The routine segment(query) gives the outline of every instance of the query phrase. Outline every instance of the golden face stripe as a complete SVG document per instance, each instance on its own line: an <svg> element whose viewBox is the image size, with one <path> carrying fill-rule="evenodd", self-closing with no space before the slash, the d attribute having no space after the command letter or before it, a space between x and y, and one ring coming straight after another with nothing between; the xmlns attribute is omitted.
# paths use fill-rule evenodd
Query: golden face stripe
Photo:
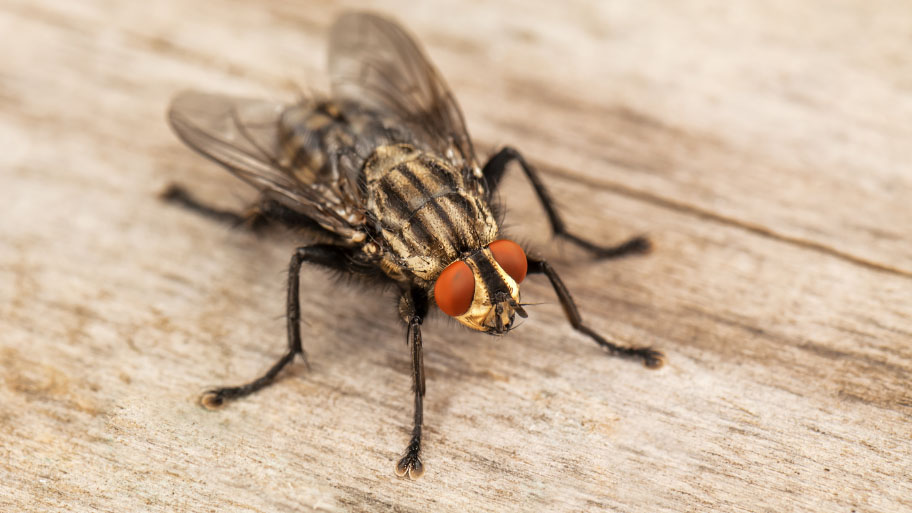
<svg viewBox="0 0 912 513"><path fill-rule="evenodd" d="M520 301L519 286L497 263L489 249L486 246L483 250L473 253L464 260L472 270L475 280L475 289L473 301L467 312L455 318L460 322L470 328L482 331L496 331L491 324L492 312L497 306L496 300L498 292L506 292L506 299L514 301L518 304ZM511 316L514 310L512 306L502 306L506 314Z"/></svg>
<svg viewBox="0 0 912 513"><path fill-rule="evenodd" d="M476 253L468 258L473 263L479 278L482 283L486 291L489 303L494 304L494 296L496 292L505 292L509 294L511 292L504 278L506 274L497 263L489 249L485 248L484 250Z"/></svg>

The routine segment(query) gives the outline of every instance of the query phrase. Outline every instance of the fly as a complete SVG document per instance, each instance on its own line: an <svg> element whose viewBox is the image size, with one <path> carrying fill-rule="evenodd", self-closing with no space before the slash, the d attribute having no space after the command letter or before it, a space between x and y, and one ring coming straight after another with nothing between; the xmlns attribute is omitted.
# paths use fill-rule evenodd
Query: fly
<svg viewBox="0 0 912 513"><path fill-rule="evenodd" d="M509 162L516 161L533 187L555 234L600 258L612 258L649 251L649 241L639 236L616 246L600 246L568 232L538 174L515 149L505 147L480 167L460 109L447 85L413 39L393 21L371 13L349 13L338 19L331 29L329 48L330 94L325 99L304 99L292 105L196 92L179 93L173 100L167 115L172 128L184 143L260 191L259 199L249 213L241 214L210 208L174 184L164 194L165 199L217 219L254 227L273 222L315 233L322 242L297 247L290 260L287 303L288 351L263 375L243 385L213 389L203 394L200 403L211 409L271 385L281 370L298 356L304 358L300 328L299 269L306 263L394 286L400 291L398 313L405 326L413 376L414 412L411 440L395 468L399 476L420 477L425 469L420 458L425 387L421 327L433 305L471 329L500 336L514 329L515 316L526 317L519 288L526 275L543 274L550 282L572 327L590 338L610 354L639 360L652 369L662 366L662 354L650 348L629 347L606 338L585 325L567 288L548 261L533 256L501 231L495 194Z"/></svg>

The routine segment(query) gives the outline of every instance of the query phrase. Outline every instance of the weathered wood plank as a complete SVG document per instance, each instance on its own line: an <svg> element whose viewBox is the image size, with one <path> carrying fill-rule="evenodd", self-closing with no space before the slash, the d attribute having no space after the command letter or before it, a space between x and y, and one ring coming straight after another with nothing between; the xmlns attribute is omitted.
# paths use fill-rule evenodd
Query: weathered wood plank
<svg viewBox="0 0 912 513"><path fill-rule="evenodd" d="M388 5L425 43L457 93L482 148L509 143L533 156L575 228L609 240L648 232L658 247L649 257L600 264L548 241L533 194L518 176L507 177L508 224L555 262L593 327L621 338L653 343L667 352L670 363L657 373L607 357L568 327L546 283L530 278L523 297L540 303L524 326L503 340L477 336L438 318L427 327L426 476L415 483L394 478L391 467L409 437L409 362L391 295L337 286L326 274L308 269L302 279L310 371L298 367L278 385L218 413L203 411L193 401L206 386L250 378L267 367L284 347L284 270L295 239L279 231L263 237L234 232L157 202L154 194L174 179L227 206L241 206L249 191L181 147L164 124L163 110L173 92L188 87L293 99L295 84L322 89L326 29L338 10L322 4L221 1L208 4L8 1L0 9L0 63L0 349L0 511L548 510L687 511L903 511L912 508L912 391L912 245L911 95L912 64L906 57L912 10L905 2L768 2L760 4L633 2L551 4L425 3L419 8Z"/></svg>

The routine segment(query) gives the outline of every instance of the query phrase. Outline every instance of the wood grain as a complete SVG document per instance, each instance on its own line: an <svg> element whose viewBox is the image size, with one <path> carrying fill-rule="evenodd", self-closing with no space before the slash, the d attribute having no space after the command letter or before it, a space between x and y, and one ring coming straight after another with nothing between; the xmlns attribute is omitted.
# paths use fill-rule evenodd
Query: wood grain
<svg viewBox="0 0 912 513"><path fill-rule="evenodd" d="M636 2L389 2L382 5L421 39L460 99L474 137L486 152L506 143L519 148L540 168L574 229L607 241L647 232L657 245L649 257L600 264L549 239L530 188L514 172L504 184L509 226L554 262L594 328L622 339L655 345L669 356L660 372L607 357L568 327L546 282L529 279L523 298L540 303L522 327L505 339L478 336L439 318L426 327L426 476L415 482L395 478L392 466L409 438L409 357L391 293L339 285L324 273L307 269L302 279L310 371L298 365L277 385L214 414L194 403L207 386L242 381L264 370L284 349L284 271L296 238L279 230L260 237L224 228L156 200L165 184L177 180L225 207L242 207L250 196L242 184L183 148L166 127L163 112L172 93L189 88L293 100L297 88L323 90L326 29L345 4L224 0L205 2L7 1L0 5L0 205L0 511L912 511L912 422L912 62L909 58L912 8L907 1Z"/></svg>

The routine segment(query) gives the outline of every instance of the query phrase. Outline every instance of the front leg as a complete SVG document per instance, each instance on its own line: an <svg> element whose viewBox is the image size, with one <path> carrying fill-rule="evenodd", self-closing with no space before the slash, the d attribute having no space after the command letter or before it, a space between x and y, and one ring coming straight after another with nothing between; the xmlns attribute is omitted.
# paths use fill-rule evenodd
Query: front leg
<svg viewBox="0 0 912 513"><path fill-rule="evenodd" d="M404 292L400 300L400 315L407 325L407 343L410 347L412 364L414 401L414 411L412 435L405 454L398 462L396 466L396 473L401 477L407 475L411 479L418 479L424 472L424 468L420 458L423 415L423 397L425 393L425 379L422 352L422 340L420 328L429 306L429 300L426 293L418 288Z"/></svg>
<svg viewBox="0 0 912 513"><path fill-rule="evenodd" d="M568 290L554 269L546 261L528 258L528 274L540 273L547 276L560 301L566 316L574 329L587 335L603 348L613 355L642 361L646 367L656 369L661 367L664 362L664 355L660 352L651 348L635 347L624 346L606 339L584 324L580 314Z"/></svg>
<svg viewBox="0 0 912 513"><path fill-rule="evenodd" d="M518 151L510 147L506 147L488 160L483 170L489 192L495 191L503 177L507 164L514 160L519 163L524 173L532 185L541 204L546 213L554 235L563 238L592 253L598 258L616 258L633 254L647 253L651 248L650 242L647 238L640 236L632 238L617 245L609 246L603 246L595 244L568 231L564 222L554 206L554 202L537 172L529 165Z"/></svg>

